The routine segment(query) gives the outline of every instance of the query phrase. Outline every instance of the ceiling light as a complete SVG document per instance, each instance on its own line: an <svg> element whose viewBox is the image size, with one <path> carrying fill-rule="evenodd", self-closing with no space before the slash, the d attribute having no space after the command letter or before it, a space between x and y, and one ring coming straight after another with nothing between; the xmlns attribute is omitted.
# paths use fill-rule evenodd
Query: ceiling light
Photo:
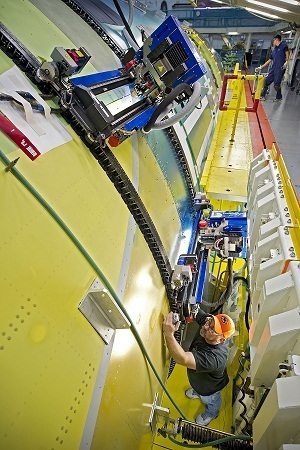
<svg viewBox="0 0 300 450"><path fill-rule="evenodd" d="M224 2L220 0L210 0L216 3L224 4Z"/></svg>
<svg viewBox="0 0 300 450"><path fill-rule="evenodd" d="M291 12L290 11L284 8L279 7L277 6L271 5L255 0L247 0L249 3L260 6L264 8L269 8L273 10L279 11L285 13Z"/></svg>
<svg viewBox="0 0 300 450"><path fill-rule="evenodd" d="M231 36L235 35L239 35L240 33L236 31L230 31L232 32L228 32L227 35L233 35Z"/></svg>
<svg viewBox="0 0 300 450"><path fill-rule="evenodd" d="M269 13L254 9L246 7L245 9L250 12L272 18L277 19L279 19L279 17L275 15L271 14L269 14Z"/></svg>
<svg viewBox="0 0 300 450"><path fill-rule="evenodd" d="M284 3L288 3L288 4L296 6L300 6L300 2L295 0L278 0L284 2Z"/></svg>

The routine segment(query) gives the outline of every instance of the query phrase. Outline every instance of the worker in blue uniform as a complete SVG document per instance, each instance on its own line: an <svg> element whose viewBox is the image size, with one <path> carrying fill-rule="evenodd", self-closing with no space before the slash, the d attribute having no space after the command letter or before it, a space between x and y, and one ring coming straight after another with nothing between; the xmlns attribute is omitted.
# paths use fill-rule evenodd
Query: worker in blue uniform
<svg viewBox="0 0 300 450"><path fill-rule="evenodd" d="M211 315L199 310L195 320L199 326L192 342L189 347L189 351L185 351L177 341L174 336L174 332L178 329L179 323L174 324L172 311L166 316L163 325L163 330L167 346L172 357L176 363L187 367L187 373L191 388L185 392L186 396L191 399L200 399L206 406L205 411L197 416L195 420L199 425L206 426L215 418L219 415L221 403L221 390L228 384L229 380L226 368L229 348L227 339L234 334L235 330L234 321L226 314Z"/></svg>
<svg viewBox="0 0 300 450"><path fill-rule="evenodd" d="M281 41L281 35L276 35L273 40L274 47L272 51L269 59L262 65L256 69L260 70L267 66L272 62L273 62L272 66L265 80L264 87L261 93L261 100L265 100L265 98L268 88L271 83L274 83L274 87L276 91L276 97L273 101L278 102L282 100L281 84L289 58L289 54L288 47L286 43Z"/></svg>

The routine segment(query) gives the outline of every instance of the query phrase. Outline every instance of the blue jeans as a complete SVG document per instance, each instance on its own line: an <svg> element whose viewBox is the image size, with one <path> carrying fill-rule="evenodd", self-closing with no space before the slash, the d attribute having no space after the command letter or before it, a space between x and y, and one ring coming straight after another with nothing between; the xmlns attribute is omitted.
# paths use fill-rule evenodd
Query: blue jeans
<svg viewBox="0 0 300 450"><path fill-rule="evenodd" d="M201 400L206 406L206 408L205 413L209 416L214 418L218 416L219 414L221 403L221 391L219 391L215 393L208 396L205 396L197 394Z"/></svg>

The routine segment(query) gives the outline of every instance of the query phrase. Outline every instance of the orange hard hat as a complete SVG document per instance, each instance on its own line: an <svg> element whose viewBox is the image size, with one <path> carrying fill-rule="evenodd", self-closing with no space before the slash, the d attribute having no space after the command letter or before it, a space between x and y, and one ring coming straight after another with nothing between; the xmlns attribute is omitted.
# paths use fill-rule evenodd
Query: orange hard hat
<svg viewBox="0 0 300 450"><path fill-rule="evenodd" d="M235 330L235 326L233 321L228 315L224 314L220 314L213 316L214 318L214 327L215 331L219 334L223 334L225 338L229 338L230 337L234 334Z"/></svg>

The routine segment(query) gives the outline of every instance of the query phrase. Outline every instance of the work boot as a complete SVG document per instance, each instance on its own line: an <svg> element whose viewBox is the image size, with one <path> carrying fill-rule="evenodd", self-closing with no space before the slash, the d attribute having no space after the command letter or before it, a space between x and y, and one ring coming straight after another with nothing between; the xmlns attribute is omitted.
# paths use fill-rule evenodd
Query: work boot
<svg viewBox="0 0 300 450"><path fill-rule="evenodd" d="M214 417L209 416L206 412L203 412L203 413L197 416L195 420L195 421L198 425L207 426L211 421L217 417L218 416Z"/></svg>
<svg viewBox="0 0 300 450"><path fill-rule="evenodd" d="M193 388L191 388L185 391L185 395L190 399L199 399L199 396Z"/></svg>

